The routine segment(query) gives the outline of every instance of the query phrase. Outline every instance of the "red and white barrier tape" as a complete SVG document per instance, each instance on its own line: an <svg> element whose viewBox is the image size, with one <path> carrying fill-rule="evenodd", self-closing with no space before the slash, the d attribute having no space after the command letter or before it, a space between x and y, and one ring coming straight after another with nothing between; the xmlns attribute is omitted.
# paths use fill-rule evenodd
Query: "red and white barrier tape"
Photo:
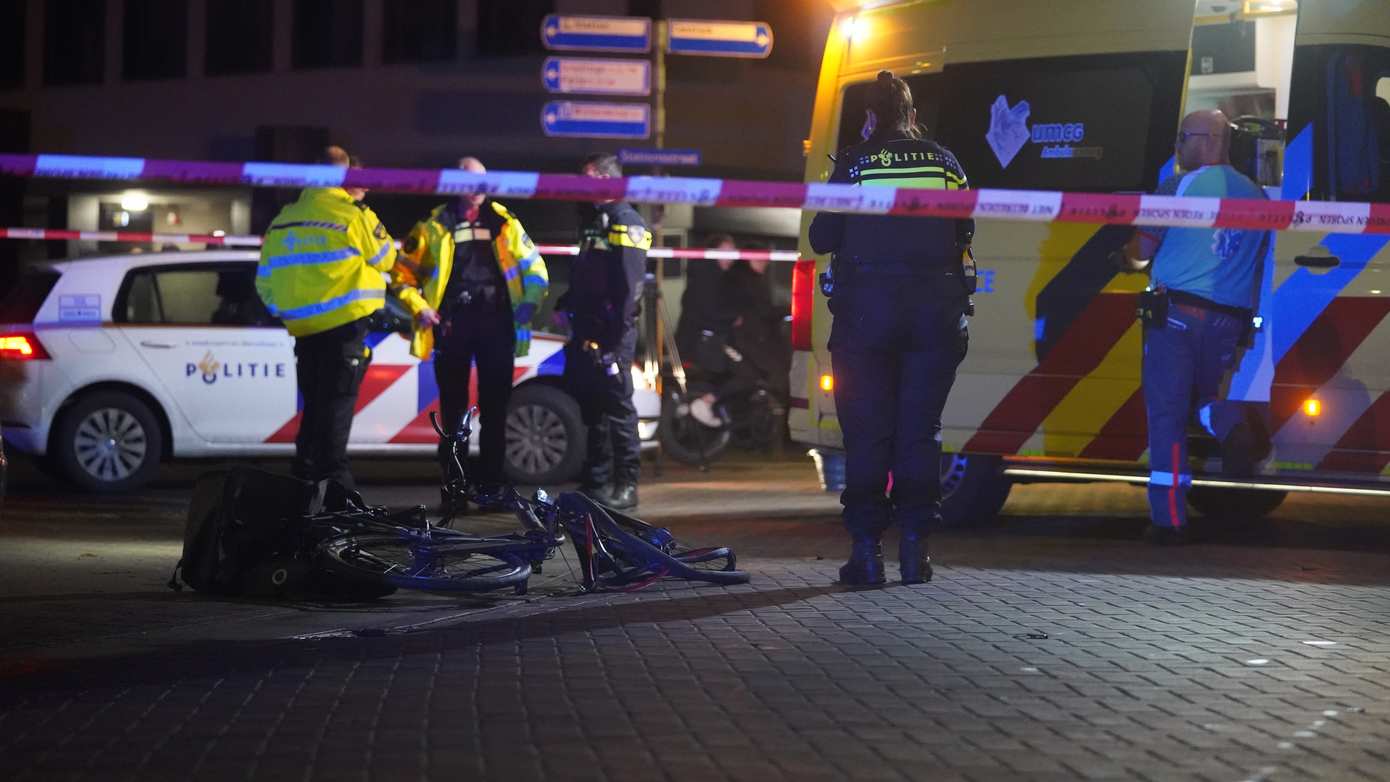
<svg viewBox="0 0 1390 782"><path fill-rule="evenodd" d="M50 241L71 240L165 244L201 244L231 247L260 247L263 237L251 235L146 233L142 232L83 231L55 229L17 228L0 228L0 239L46 240ZM670 258L704 260L765 260L779 262L794 262L801 257L794 251L744 250L724 250L689 248L653 248L647 253L650 258ZM574 245L536 245L542 255L578 255L579 248Z"/></svg>
<svg viewBox="0 0 1390 782"><path fill-rule="evenodd" d="M202 244L235 247L259 247L262 243L261 236L247 236L161 233L110 231L85 231L54 229L16 228L0 228L0 239L53 240L77 240L134 243Z"/></svg>
<svg viewBox="0 0 1390 782"><path fill-rule="evenodd" d="M978 190L953 191L826 184L664 177L597 179L582 176L500 171L478 174L456 169L347 169L331 166L253 162L229 163L40 154L36 155L0 155L0 174L27 177L269 187L345 186L392 192L452 195L483 193L502 199L593 201L619 199L642 203L674 203L726 207L782 207L855 213L962 218L969 217L1020 221L1194 227L1220 227L1346 233L1390 233L1390 204L1200 198L1145 195L1069 193L1048 191Z"/></svg>

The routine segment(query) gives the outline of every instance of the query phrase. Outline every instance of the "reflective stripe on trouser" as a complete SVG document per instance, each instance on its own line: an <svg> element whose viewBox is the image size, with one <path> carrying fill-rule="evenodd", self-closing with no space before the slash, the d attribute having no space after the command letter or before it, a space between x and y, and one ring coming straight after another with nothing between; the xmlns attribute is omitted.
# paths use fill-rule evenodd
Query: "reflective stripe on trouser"
<svg viewBox="0 0 1390 782"><path fill-rule="evenodd" d="M1225 376L1234 364L1237 344L1242 326L1236 318L1216 312L1193 313L1185 309L1172 308L1164 328L1146 327L1144 337L1143 386L1148 422L1150 477L1148 492L1152 524L1181 528L1187 521L1185 498L1192 479L1188 470L1186 429L1200 408L1208 410L1208 420L1218 420L1224 427L1227 417L1218 395Z"/></svg>

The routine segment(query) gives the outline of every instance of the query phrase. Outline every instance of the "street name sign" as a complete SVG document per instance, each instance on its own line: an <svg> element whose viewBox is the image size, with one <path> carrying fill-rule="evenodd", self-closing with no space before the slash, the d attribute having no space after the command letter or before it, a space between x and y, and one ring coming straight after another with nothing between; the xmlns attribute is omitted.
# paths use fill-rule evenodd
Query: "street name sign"
<svg viewBox="0 0 1390 782"><path fill-rule="evenodd" d="M773 45L773 35L771 25L763 22L673 19L668 22L668 40L667 51L671 54L755 58L765 58L769 56Z"/></svg>
<svg viewBox="0 0 1390 782"><path fill-rule="evenodd" d="M662 149L620 148L618 154L619 162L624 165L686 166L698 166L701 162L701 153L695 149Z"/></svg>
<svg viewBox="0 0 1390 782"><path fill-rule="evenodd" d="M550 57L545 60L542 70L542 81L546 90L553 93L648 96L651 90L651 62L643 60L559 57Z"/></svg>
<svg viewBox="0 0 1390 782"><path fill-rule="evenodd" d="M600 51L634 53L645 53L651 50L652 30L651 19L643 17L599 16L583 16L552 14L545 16L541 26L542 45L551 50Z"/></svg>
<svg viewBox="0 0 1390 782"><path fill-rule="evenodd" d="M542 113L542 128L545 135L553 137L589 137L647 139L651 134L651 106L643 103L616 103L553 101L545 104Z"/></svg>

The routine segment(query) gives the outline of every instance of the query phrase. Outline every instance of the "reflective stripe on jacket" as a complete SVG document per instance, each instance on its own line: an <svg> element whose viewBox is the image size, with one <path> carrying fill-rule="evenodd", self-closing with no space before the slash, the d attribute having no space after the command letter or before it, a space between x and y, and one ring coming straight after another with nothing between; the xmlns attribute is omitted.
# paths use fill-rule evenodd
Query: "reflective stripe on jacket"
<svg viewBox="0 0 1390 782"><path fill-rule="evenodd" d="M451 273L456 244L452 225L444 225L444 216L454 205L444 204L435 208L427 219L415 224L405 241L398 266L403 267L392 279L401 286L397 294L413 316L425 308L439 310ZM546 297L549 285L548 272L544 260L517 218L499 203L489 200L481 208L492 208L502 219L502 226L495 237L490 237L500 272L505 280L513 312L526 302L538 309ZM411 355L426 359L433 351L433 329L416 323L411 342Z"/></svg>
<svg viewBox="0 0 1390 782"><path fill-rule="evenodd" d="M386 289L383 273L391 269L397 255L392 239L371 209L358 205L342 187L305 188L297 201L283 208L266 232L256 279L257 291L271 313L282 320L291 335L301 337L319 333L370 315L383 306Z"/></svg>

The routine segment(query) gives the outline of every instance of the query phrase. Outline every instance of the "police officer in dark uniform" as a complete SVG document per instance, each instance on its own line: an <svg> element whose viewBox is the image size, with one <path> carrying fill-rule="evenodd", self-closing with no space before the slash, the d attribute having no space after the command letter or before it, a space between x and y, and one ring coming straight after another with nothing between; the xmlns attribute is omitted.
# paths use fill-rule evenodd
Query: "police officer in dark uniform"
<svg viewBox="0 0 1390 782"><path fill-rule="evenodd" d="M636 507L640 444L631 370L636 346L638 305L652 236L638 212L626 202L609 201L581 207L580 252L572 267L569 289L556 306L568 317L572 335L565 349L565 383L578 402L589 434L580 490L616 510ZM594 178L621 178L621 167L613 155L594 155L585 161L581 173Z"/></svg>
<svg viewBox="0 0 1390 782"><path fill-rule="evenodd" d="M940 517L940 417L967 345L966 323L973 286L973 262L963 263L975 225L969 220L854 215L819 213L810 225L810 244L817 253L834 253L828 286L833 323L828 346L832 359L835 402L846 450L846 488L842 494L843 518L852 539L852 556L840 570L840 582L856 586L885 582L880 536L895 518L901 526L900 571L904 584L924 583L932 574L926 536ZM922 138L908 84L882 70L871 90L866 140L839 153L830 182L870 186L889 186L955 190L968 186L961 167L949 150Z"/></svg>

